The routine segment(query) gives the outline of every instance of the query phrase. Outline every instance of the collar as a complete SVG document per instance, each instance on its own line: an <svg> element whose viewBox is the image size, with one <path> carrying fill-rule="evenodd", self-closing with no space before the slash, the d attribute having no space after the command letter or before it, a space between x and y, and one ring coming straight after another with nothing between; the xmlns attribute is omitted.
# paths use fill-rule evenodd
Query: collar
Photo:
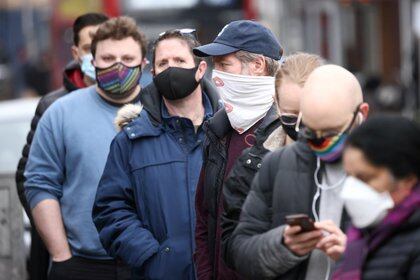
<svg viewBox="0 0 420 280"><path fill-rule="evenodd" d="M157 126L153 125L150 120L150 116L148 112L144 110L142 110L137 118L123 127L124 132L125 132L130 140L134 140L142 137L149 136L158 136L162 134L163 130L161 125Z"/></svg>
<svg viewBox="0 0 420 280"><path fill-rule="evenodd" d="M213 115L213 110L211 102L206 93L203 90L202 95L202 103L205 111L204 114L204 118L203 122L208 119ZM182 117L176 116L172 116L170 115L163 99L161 99L161 112L162 120L166 122L171 120L172 119L177 119Z"/></svg>

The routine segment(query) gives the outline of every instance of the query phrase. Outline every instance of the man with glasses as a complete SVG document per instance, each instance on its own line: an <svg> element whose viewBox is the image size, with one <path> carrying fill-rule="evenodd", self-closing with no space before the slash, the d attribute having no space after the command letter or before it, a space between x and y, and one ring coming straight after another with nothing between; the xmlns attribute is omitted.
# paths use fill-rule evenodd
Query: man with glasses
<svg viewBox="0 0 420 280"><path fill-rule="evenodd" d="M346 175L342 167L341 158L344 142L348 134L367 117L369 106L363 102L361 87L354 75L341 67L333 65L325 65L314 70L306 82L301 102L301 115L295 129L299 129L299 121L306 125L300 132L302 137L299 141L282 149L268 155L265 159L242 209L241 219L232 237L231 253L235 261L235 267L242 274L251 279L265 278L286 279L329 279L334 262L339 259L345 248L346 238L343 232L348 219L339 196ZM306 231L298 225L294 226L286 225L286 216L294 214L305 214L315 221L314 228Z"/></svg>
<svg viewBox="0 0 420 280"><path fill-rule="evenodd" d="M193 260L195 216L194 201L196 188L202 163L202 145L204 138L202 123L216 112L219 106L218 94L210 82L203 78L208 64L201 59L193 56L192 49L199 46L199 42L195 39L194 30L181 29L168 31L160 34L153 47L153 83L143 89L140 98L143 108L132 106L123 109L119 119L122 130L114 139L111 145L108 159L98 189L93 210L93 217L102 242L110 255L121 259L133 268L136 279L195 279L195 269Z"/></svg>

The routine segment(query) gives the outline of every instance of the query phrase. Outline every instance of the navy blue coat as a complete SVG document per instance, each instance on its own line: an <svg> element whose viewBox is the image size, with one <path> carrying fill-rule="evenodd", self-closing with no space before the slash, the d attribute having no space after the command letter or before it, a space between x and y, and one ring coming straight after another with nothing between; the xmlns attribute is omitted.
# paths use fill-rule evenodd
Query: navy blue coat
<svg viewBox="0 0 420 280"><path fill-rule="evenodd" d="M169 117L165 108L157 96L155 87L152 85L142 91L142 95L146 95L144 107L139 116L125 126L112 142L108 159L98 189L93 210L93 218L103 244L111 256L120 258L134 269L136 277L148 279L195 279L195 270L193 261L195 216L195 192L202 163L202 145L204 134L200 127L196 135L191 120L178 117ZM207 118L217 109L217 94L213 92L203 96ZM147 105L147 95L152 96L153 102ZM206 93L210 91L208 86L203 88Z"/></svg>

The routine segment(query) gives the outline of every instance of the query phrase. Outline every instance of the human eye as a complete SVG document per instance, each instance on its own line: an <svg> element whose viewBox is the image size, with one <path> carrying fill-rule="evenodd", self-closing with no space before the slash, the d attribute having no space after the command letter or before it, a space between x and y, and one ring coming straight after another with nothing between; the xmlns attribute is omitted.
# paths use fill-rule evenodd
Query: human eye
<svg viewBox="0 0 420 280"><path fill-rule="evenodd" d="M158 63L159 68L160 67L163 67L167 65L167 62L166 61L162 61Z"/></svg>
<svg viewBox="0 0 420 280"><path fill-rule="evenodd" d="M132 57L125 57L123 58L124 62L131 62L135 59Z"/></svg>

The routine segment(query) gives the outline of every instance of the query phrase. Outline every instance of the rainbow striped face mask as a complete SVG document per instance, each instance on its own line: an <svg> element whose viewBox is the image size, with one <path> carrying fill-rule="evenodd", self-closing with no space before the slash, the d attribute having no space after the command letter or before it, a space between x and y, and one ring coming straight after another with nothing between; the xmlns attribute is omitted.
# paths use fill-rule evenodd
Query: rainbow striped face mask
<svg viewBox="0 0 420 280"><path fill-rule="evenodd" d="M353 117L350 123L342 132L338 132L326 133L324 135L320 136L314 131L307 127L302 129L302 136L306 139L308 144L311 149L321 161L328 163L332 163L336 162L341 159L342 154L345 146L345 142L350 132L353 127L358 115L360 104L353 113Z"/></svg>
<svg viewBox="0 0 420 280"><path fill-rule="evenodd" d="M101 89L112 99L117 100L123 99L129 96L134 90L139 83L142 74L140 65L132 67L129 67L120 62L118 62L106 68L100 68L96 67L96 78L98 86Z"/></svg>
<svg viewBox="0 0 420 280"><path fill-rule="evenodd" d="M320 160L324 162L331 163L338 161L341 157L344 147L344 145L348 135L347 133L343 133L333 137L325 138L321 141L314 141L308 140L308 144L309 146Z"/></svg>

